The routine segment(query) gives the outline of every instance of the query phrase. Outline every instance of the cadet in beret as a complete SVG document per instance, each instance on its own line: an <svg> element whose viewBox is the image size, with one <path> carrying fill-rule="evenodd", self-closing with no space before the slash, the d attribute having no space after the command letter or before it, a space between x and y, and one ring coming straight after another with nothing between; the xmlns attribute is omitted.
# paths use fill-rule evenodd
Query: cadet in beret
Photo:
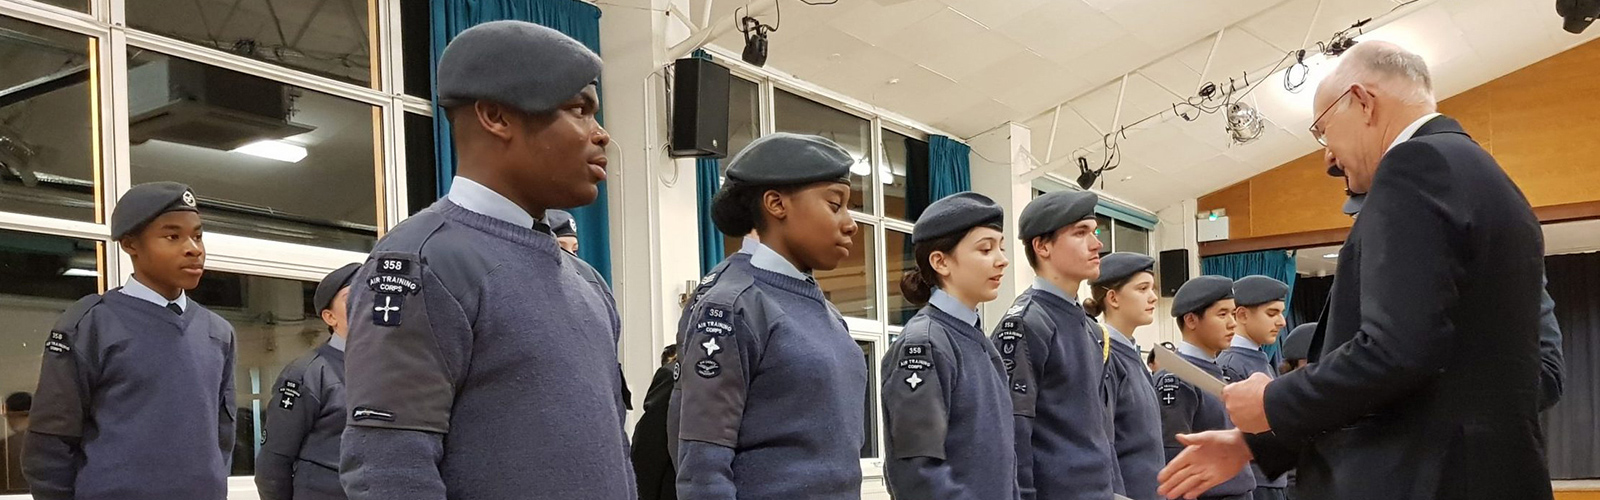
<svg viewBox="0 0 1600 500"><path fill-rule="evenodd" d="M1008 376L1014 414L1019 486L1024 499L1104 499L1123 490L1111 441L1113 432L1110 413L1103 394L1108 377L1109 333L1094 323L1081 306L1077 296L1081 283L1099 277L1101 242L1095 237L1094 209L1098 197L1092 193L1063 191L1045 194L1031 201L1020 215L1018 236L1024 243L1024 254L1038 277L1033 287L1019 295L996 327L991 339L1001 353Z"/></svg>
<svg viewBox="0 0 1600 500"><path fill-rule="evenodd" d="M1230 346L1217 356L1217 361L1231 380L1241 381L1256 373L1262 373L1275 379L1279 373L1262 347L1277 342L1280 332L1287 322L1284 316L1289 288L1287 284L1268 276L1255 275L1242 278L1233 284L1235 302L1234 317L1238 326ZM1252 497L1257 500L1283 500L1287 483L1283 477L1269 478L1257 465L1251 465L1257 486Z"/></svg>
<svg viewBox="0 0 1600 500"><path fill-rule="evenodd" d="M532 495L548 498L633 499L636 493L624 427L623 387L616 355L620 325L611 291L593 268L560 247L545 221L547 211L591 204L606 173L608 134L598 125L596 84L602 61L582 44L556 31L521 21L495 21L468 28L451 41L439 58L437 92L451 124L459 168L446 197L390 230L351 282L351 333L346 355L349 417L342 444L341 479L348 495L357 500L525 499Z"/></svg>
<svg viewBox="0 0 1600 500"><path fill-rule="evenodd" d="M908 302L926 305L906 323L903 333L891 344L882 365L882 402L887 435L885 477L890 495L904 499L968 498L1005 500L1021 498L1016 483L1016 458L1012 430L1012 407L1002 359L981 328L976 307L995 298L1009 260L1004 256L1003 211L994 201L978 193L962 192L931 203L918 219L912 234L915 268L906 274L900 286Z"/></svg>
<svg viewBox="0 0 1600 500"><path fill-rule="evenodd" d="M361 265L352 262L327 275L315 289L312 304L332 335L327 342L296 359L283 369L276 382L273 403L265 410L264 441L256 459L255 480L262 500L342 500L346 497L339 480L340 441L347 419L344 384L344 354L349 328L347 309L350 281Z"/></svg>
<svg viewBox="0 0 1600 500"><path fill-rule="evenodd" d="M1282 342L1282 354L1284 363L1280 368L1280 374L1286 374L1307 364L1311 342L1315 335L1315 331L1319 323L1313 322L1300 325L1293 329L1289 334L1284 336Z"/></svg>
<svg viewBox="0 0 1600 500"><path fill-rule="evenodd" d="M235 340L232 325L187 297L185 291L198 286L205 262L202 224L193 192L186 185L170 182L139 184L123 195L112 212L111 235L133 262L133 274L123 287L82 298L66 310L47 336L24 457L24 470L34 498L44 500L154 500L223 498L235 437L234 390Z"/></svg>
<svg viewBox="0 0 1600 500"><path fill-rule="evenodd" d="M1195 278L1184 284L1174 296L1172 310L1183 336L1183 341L1178 343L1176 351L1184 359L1224 382L1232 381L1216 361L1218 354L1228 348L1237 325L1234 314L1234 281L1224 277L1207 275ZM1233 425L1220 398L1207 394L1165 369L1155 374L1157 398L1161 406L1162 432L1167 461L1171 462L1188 444L1181 436L1210 430L1231 429ZM1255 476L1249 469L1241 469L1236 476L1200 495L1201 500L1248 500L1255 487Z"/></svg>
<svg viewBox="0 0 1600 500"><path fill-rule="evenodd" d="M1143 254L1119 252L1102 257L1100 276L1091 281L1091 298L1082 303L1090 316L1102 316L1111 336L1111 358L1108 365L1107 400L1113 419L1114 432L1113 443L1125 496L1137 500L1156 500L1157 474L1165 463L1161 432L1161 420L1151 373L1131 335L1136 328L1154 323L1156 306L1159 299L1154 272L1155 259Z"/></svg>
<svg viewBox="0 0 1600 500"><path fill-rule="evenodd" d="M756 230L761 243L745 242L752 249L748 259L733 260L718 274L707 276L708 287L688 314L687 329L679 332L680 355L677 390L670 404L668 433L676 445L678 498L688 499L859 499L861 483L860 452L864 443L868 369L839 312L826 299L811 272L833 270L848 256L857 226L848 213L848 172L855 159L836 144L821 137L779 133L758 138L731 160L727 182L713 199L712 217L720 232L740 237Z"/></svg>
<svg viewBox="0 0 1600 500"><path fill-rule="evenodd" d="M579 248L577 228L575 219L572 214L563 210L547 210L547 222L561 247L570 253L576 254Z"/></svg>

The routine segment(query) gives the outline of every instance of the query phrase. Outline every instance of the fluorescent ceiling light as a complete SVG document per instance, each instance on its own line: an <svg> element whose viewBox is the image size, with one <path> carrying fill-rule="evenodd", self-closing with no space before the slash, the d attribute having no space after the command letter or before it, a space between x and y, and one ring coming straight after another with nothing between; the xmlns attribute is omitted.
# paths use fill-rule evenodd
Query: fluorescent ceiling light
<svg viewBox="0 0 1600 500"><path fill-rule="evenodd" d="M234 152L290 163L297 163L304 159L308 153L304 147L279 140L264 140L244 145L232 151Z"/></svg>
<svg viewBox="0 0 1600 500"><path fill-rule="evenodd" d="M67 277L98 277L99 275L97 271L89 269L69 268L63 272L62 276Z"/></svg>
<svg viewBox="0 0 1600 500"><path fill-rule="evenodd" d="M1337 253L1332 253L1328 254L1324 254L1323 258L1328 259L1334 259L1338 258L1339 254Z"/></svg>

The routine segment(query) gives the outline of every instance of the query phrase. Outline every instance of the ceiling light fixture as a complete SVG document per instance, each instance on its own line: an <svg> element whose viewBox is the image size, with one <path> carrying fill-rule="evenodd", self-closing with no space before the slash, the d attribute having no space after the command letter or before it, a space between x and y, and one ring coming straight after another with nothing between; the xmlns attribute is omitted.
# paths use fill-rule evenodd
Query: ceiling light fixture
<svg viewBox="0 0 1600 500"><path fill-rule="evenodd" d="M1328 259L1334 259L1338 258L1339 254L1337 253L1329 253L1331 254L1327 254L1323 255L1323 258Z"/></svg>
<svg viewBox="0 0 1600 500"><path fill-rule="evenodd" d="M235 152L288 163L298 163L309 154L305 147L278 140L262 140L242 146L233 150Z"/></svg>
<svg viewBox="0 0 1600 500"><path fill-rule="evenodd" d="M1259 111L1243 102L1235 102L1228 105L1226 113L1226 129L1236 144L1246 144L1258 138L1264 129L1264 120Z"/></svg>

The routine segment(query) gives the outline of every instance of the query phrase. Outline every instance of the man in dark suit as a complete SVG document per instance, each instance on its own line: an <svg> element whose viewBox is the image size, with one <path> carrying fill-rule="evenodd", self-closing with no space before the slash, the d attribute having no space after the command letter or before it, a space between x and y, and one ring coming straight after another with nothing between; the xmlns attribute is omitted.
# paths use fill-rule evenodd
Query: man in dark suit
<svg viewBox="0 0 1600 500"><path fill-rule="evenodd" d="M678 357L678 346L673 344L666 347L661 354L661 366L654 375L643 405L644 413L636 425L633 437L632 460L637 479L640 500L673 500L677 499L675 483L676 473L668 451L667 412L675 379L674 366Z"/></svg>
<svg viewBox="0 0 1600 500"><path fill-rule="evenodd" d="M1183 436L1189 447L1161 473L1162 495L1192 497L1238 472L1253 457L1270 476L1298 466L1297 499L1548 499L1552 497L1537 418L1541 364L1538 339L1543 251L1542 231L1526 199L1489 154L1471 140L1455 120L1436 114L1429 73L1421 58L1393 44L1369 40L1350 50L1316 93L1312 135L1326 146L1330 172L1344 176L1350 192L1369 195L1342 251L1328 307L1312 340L1313 364L1272 381L1263 375L1227 387L1223 400L1238 430Z"/></svg>

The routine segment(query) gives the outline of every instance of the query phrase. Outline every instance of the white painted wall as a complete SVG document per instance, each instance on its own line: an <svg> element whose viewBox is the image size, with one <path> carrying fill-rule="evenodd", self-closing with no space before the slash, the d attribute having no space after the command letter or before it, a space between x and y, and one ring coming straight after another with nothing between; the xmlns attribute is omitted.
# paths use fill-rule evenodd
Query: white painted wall
<svg viewBox="0 0 1600 500"><path fill-rule="evenodd" d="M1197 199L1188 199L1158 212L1159 224L1152 235L1152 239L1156 252L1177 249L1189 249L1189 277L1199 276L1200 270L1197 237ZM1175 342L1181 339L1181 335L1171 315L1172 299L1164 297L1158 303L1157 317L1154 324L1137 330L1135 336L1139 343L1147 348L1155 342Z"/></svg>

